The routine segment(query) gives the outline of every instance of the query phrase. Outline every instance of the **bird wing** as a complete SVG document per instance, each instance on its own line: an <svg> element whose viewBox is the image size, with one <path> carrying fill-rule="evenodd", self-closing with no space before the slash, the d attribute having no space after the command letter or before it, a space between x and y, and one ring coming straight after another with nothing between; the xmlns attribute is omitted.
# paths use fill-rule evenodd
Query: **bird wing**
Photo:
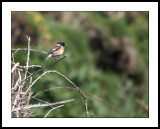
<svg viewBox="0 0 160 129"><path fill-rule="evenodd" d="M54 53L52 52L57 51L62 47L60 46L53 46L48 53L48 55Z"/></svg>

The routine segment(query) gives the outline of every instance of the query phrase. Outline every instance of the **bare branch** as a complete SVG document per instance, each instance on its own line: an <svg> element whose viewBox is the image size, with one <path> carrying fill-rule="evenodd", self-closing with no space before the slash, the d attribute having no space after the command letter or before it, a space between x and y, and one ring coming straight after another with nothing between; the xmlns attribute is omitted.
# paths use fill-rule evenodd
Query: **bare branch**
<svg viewBox="0 0 160 129"><path fill-rule="evenodd" d="M70 100L66 100L52 103L46 104L38 104L34 105L22 106L17 108L13 108L12 111L13 113L15 111L28 109L40 107L53 106L53 105L62 104L74 101L74 99L68 99Z"/></svg>
<svg viewBox="0 0 160 129"><path fill-rule="evenodd" d="M141 99L136 99L136 102L146 114L147 116L148 114L148 106L144 104L145 103L140 100Z"/></svg>
<svg viewBox="0 0 160 129"><path fill-rule="evenodd" d="M11 73L14 71L19 64L20 63L16 63L13 67L11 71Z"/></svg>
<svg viewBox="0 0 160 129"><path fill-rule="evenodd" d="M31 65L27 67L28 66L22 66L18 65L17 68L26 69L26 68L30 68L41 67L40 65ZM16 63L12 62L11 62L14 66Z"/></svg>
<svg viewBox="0 0 160 129"><path fill-rule="evenodd" d="M23 82L32 76L41 71L45 69L54 65L60 61L67 57L67 55L63 56L65 57L60 58L60 59L55 61L55 62L42 68L36 71L30 75L25 79L21 82Z"/></svg>
<svg viewBox="0 0 160 129"><path fill-rule="evenodd" d="M47 104L52 108L53 108L53 107L49 105L49 103L45 101L34 97L34 98L32 96L32 99L34 99L39 101Z"/></svg>
<svg viewBox="0 0 160 129"><path fill-rule="evenodd" d="M26 36L28 40L28 48L24 48L12 49L12 51L16 51L12 54L14 67L12 69L12 73L15 69L22 68L20 69L25 69L25 73L24 78L25 79L21 80L21 75L19 75L19 77L16 83L17 84L13 86L15 87L12 87L13 92L12 93L13 96L12 112L17 113L17 117L19 117L20 113L24 112L23 116L27 116L27 112L26 109L29 109L37 107L41 107L50 106L58 104L61 104L69 102L74 101L74 99L68 100L52 103L41 104L33 105L29 105L29 102L31 97L31 89L34 84L41 78L45 75L52 72L57 74L65 79L71 84L72 84L74 88L71 89L77 90L80 94L81 94L85 101L86 115L88 118L88 113L87 100L83 92L71 81L64 75L58 72L53 70L54 71L48 71L39 76L39 77L32 82L32 76L41 71L56 64L57 63L67 57L67 55L63 57L58 60L57 60L53 63L42 68L29 75L27 74L29 73L28 70L30 68L37 67L41 67L37 65L33 65L29 66L30 52L31 51L39 53L42 53L48 55L48 53L43 51L35 50L30 48L30 37L28 36ZM19 64L14 62L14 55L19 51L21 51L22 50L28 51L27 56L26 66L19 66ZM30 81L29 86L28 86L25 88L23 90L25 90L25 92L23 95L22 90L22 88L23 88L25 83L27 79L29 79L30 77ZM44 116L47 117L50 112L58 108L63 106L64 105L60 105L60 106L53 108ZM18 86L18 91L16 92L15 91L17 88ZM20 72L18 69L18 73L20 74ZM22 100L27 100L25 101L20 101ZM29 90L30 92L28 95ZM15 92L16 94L14 95ZM23 111L20 111L21 110Z"/></svg>
<svg viewBox="0 0 160 129"><path fill-rule="evenodd" d="M30 75L24 79L22 80L22 84L24 82L29 78L39 72L45 69L46 68L50 67L54 65L60 61L67 57L67 56L66 54L63 58L62 56L59 60L55 60L57 61L49 65L38 70ZM18 52L16 51L23 50L29 50L35 52L42 53L48 55L48 53L46 52L37 50L25 48L20 48L16 49L12 49L12 50ZM54 57L53 56L53 58L54 58Z"/></svg>
<svg viewBox="0 0 160 129"><path fill-rule="evenodd" d="M121 112L115 107L111 104L105 100L103 100L103 99L92 95L88 93L84 92L85 94L86 95L93 99L97 100L112 108L114 110L120 115L121 115ZM71 87L67 87L57 86L52 88L46 89L37 93L33 96L31 97L34 98L40 94L46 92L56 89L67 89L76 90L76 88Z"/></svg>
<svg viewBox="0 0 160 129"><path fill-rule="evenodd" d="M121 112L111 104L101 98L95 96L89 95L91 94L86 93L87 95L88 96L92 98L93 99L95 99L107 105L117 112L117 113L121 115Z"/></svg>
<svg viewBox="0 0 160 129"><path fill-rule="evenodd" d="M22 96L24 97L32 86L41 78L45 75L49 73L56 73L67 80L67 81L73 85L73 88L74 86L76 90L81 94L85 101L86 115L88 118L88 113L87 100L83 92L71 81L64 75L56 71L52 70L53 71L47 71L41 75L30 85L29 86L27 90L26 91L25 95Z"/></svg>
<svg viewBox="0 0 160 129"><path fill-rule="evenodd" d="M65 105L60 105L58 106L53 108L43 117L46 118L50 112L63 106Z"/></svg>
<svg viewBox="0 0 160 129"><path fill-rule="evenodd" d="M29 63L30 51L30 37L26 36L28 40L28 48L27 59L25 72L24 79L25 80L27 76ZM23 86L25 82L24 80L23 84Z"/></svg>
<svg viewBox="0 0 160 129"><path fill-rule="evenodd" d="M83 97L85 101L86 115L88 118L88 111L87 100L83 92L71 81L64 75L56 71L53 71L64 78L70 83L74 86L72 87L76 87L75 88Z"/></svg>
<svg viewBox="0 0 160 129"><path fill-rule="evenodd" d="M27 48L19 48L17 49L10 49L13 51L17 51L15 52L20 51L25 51L29 49ZM29 50L31 51L44 54L48 55L48 53L43 51L36 50L32 49Z"/></svg>

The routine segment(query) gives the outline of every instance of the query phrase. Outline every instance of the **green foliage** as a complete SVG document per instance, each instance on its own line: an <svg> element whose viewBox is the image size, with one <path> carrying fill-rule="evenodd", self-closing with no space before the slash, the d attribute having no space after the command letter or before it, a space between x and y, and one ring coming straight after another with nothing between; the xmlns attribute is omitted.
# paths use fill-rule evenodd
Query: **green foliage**
<svg viewBox="0 0 160 129"><path fill-rule="evenodd" d="M138 97L136 92L138 88L133 82L133 80L127 78L125 74L120 74L110 70L103 71L103 70L96 67L96 61L93 52L90 47L88 41L87 33L80 28L76 28L64 23L49 19L41 12L23 12L27 18L27 26L33 29L39 35L40 39L37 45L35 45L31 48L38 50L49 51L52 46L58 41L63 41L67 43L66 49L63 55L68 55L67 58L50 68L46 69L40 73L37 74L32 78L35 79L41 74L45 71L50 70L55 70L65 75L81 89L85 93L101 98L112 105L122 113L120 114L117 112L110 106L87 95L89 115L93 117L148 117L142 109L136 102L137 99L143 100L147 106L148 102L148 71L148 20L144 15L140 15L136 18L135 22L129 25L126 20L126 16L120 19L116 19L108 17L104 17L96 12L86 12L87 20L98 27L99 29L104 31L108 34L107 37L109 41L116 37L120 37L127 36L132 39L134 45L136 49L142 63L144 65L145 77L146 78L143 84L144 90L142 97ZM85 111L84 100L80 94L76 91L70 89L66 89L62 88L49 91L39 95L38 98L39 98L48 102L54 102L73 98L76 100L73 102L64 104L64 106L50 113L48 117L85 117ZM49 73L38 81L32 88L33 94L43 90L59 86L68 87L73 87L65 79L53 73ZM55 60L50 59L45 63L43 63L46 57L46 55L31 52L30 64L37 64L43 67L51 63ZM33 110L33 117L43 117L51 109L48 107L46 108L38 108ZM25 56L27 52L22 51L16 53L16 60L25 66L26 57L22 57L21 55ZM35 101L31 101L32 104L38 103L38 101L33 100ZM33 69L29 71L32 72L37 69Z"/></svg>

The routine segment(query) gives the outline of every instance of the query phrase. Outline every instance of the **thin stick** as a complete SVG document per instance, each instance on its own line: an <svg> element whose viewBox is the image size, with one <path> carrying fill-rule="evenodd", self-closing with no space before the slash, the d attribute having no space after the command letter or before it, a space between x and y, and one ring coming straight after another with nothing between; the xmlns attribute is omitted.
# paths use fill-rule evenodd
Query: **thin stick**
<svg viewBox="0 0 160 129"><path fill-rule="evenodd" d="M32 110L26 117L28 118L33 112Z"/></svg>
<svg viewBox="0 0 160 129"><path fill-rule="evenodd" d="M46 118L50 112L63 106L65 105L60 105L58 106L53 108L43 117Z"/></svg>
<svg viewBox="0 0 160 129"><path fill-rule="evenodd" d="M148 106L143 103L145 102L140 101L142 100L136 99L136 102L146 114L147 116L148 114Z"/></svg>
<svg viewBox="0 0 160 129"><path fill-rule="evenodd" d="M85 101L86 115L88 119L88 111L87 100L83 92L71 81L64 75L56 71L53 71L64 78L76 88L74 89L78 89L77 90L83 97Z"/></svg>
<svg viewBox="0 0 160 129"><path fill-rule="evenodd" d="M14 84L14 73L10 75L12 75L12 88ZM14 63L14 55L12 53L12 59ZM12 73L12 72L11 71L11 73Z"/></svg>
<svg viewBox="0 0 160 129"><path fill-rule="evenodd" d="M29 50L31 51L39 53L42 53L48 55L48 53L43 51L31 49ZM28 50L28 48L18 48L16 49L12 49L10 50L17 51L21 51Z"/></svg>
<svg viewBox="0 0 160 129"><path fill-rule="evenodd" d="M28 67L29 68L42 67L39 65L31 65L29 66ZM17 68L26 69L27 67L28 66L22 66L18 65ZM16 63L12 62L11 62L14 66Z"/></svg>
<svg viewBox="0 0 160 129"><path fill-rule="evenodd" d="M26 78L27 79L22 80L22 82L23 82L32 76L41 71L45 69L54 65L60 61L67 57L67 55L66 55L58 60L55 60L57 61L53 63L38 70L33 73Z"/></svg>
<svg viewBox="0 0 160 129"><path fill-rule="evenodd" d="M19 73L18 77L19 76L17 80L15 85L13 86L15 87L11 87L13 88L11 90L13 91L12 94L14 91L15 90L16 90L18 86L18 85L21 81L21 77L20 70L18 70L18 75Z"/></svg>
<svg viewBox="0 0 160 129"><path fill-rule="evenodd" d="M38 70L32 74L28 76L28 77L23 80L22 79L22 83L29 78L35 74L41 71L46 68L50 67L54 65L60 61L67 57L67 55L65 55L65 56L59 59L60 60L56 60L56 62L52 63L52 64L42 68ZM48 53L43 51L36 50L32 49L29 49L29 50L34 52L41 53L48 55ZM18 52L16 51L23 50L28 50L28 48L20 48L16 49L10 49L12 50Z"/></svg>
<svg viewBox="0 0 160 129"><path fill-rule="evenodd" d="M94 96L88 93L84 92L85 94L86 95L93 99L97 100L112 108L114 110L120 115L121 115L121 113L118 109L108 102L106 101L101 98ZM46 89L37 93L33 96L31 97L33 98L37 97L39 94L50 91L56 89L67 89L76 90L76 88L71 87L67 87L58 86L48 89Z"/></svg>
<svg viewBox="0 0 160 129"><path fill-rule="evenodd" d="M34 99L39 101L47 104L52 108L53 108L53 107L49 105L49 103L45 101L34 97L34 98L32 96L32 99Z"/></svg>
<svg viewBox="0 0 160 129"><path fill-rule="evenodd" d="M14 71L19 64L20 63L16 63L13 67L11 71L11 73Z"/></svg>
<svg viewBox="0 0 160 129"><path fill-rule="evenodd" d="M24 79L25 81L27 76L29 63L30 51L30 37L26 36L28 40L28 51L27 56L26 69L24 77ZM24 80L23 84L23 86L25 82Z"/></svg>
<svg viewBox="0 0 160 129"><path fill-rule="evenodd" d="M120 116L121 114L121 112L111 104L101 98L94 96L91 95L87 93L86 92L87 96L88 96L101 102L107 105L117 112Z"/></svg>
<svg viewBox="0 0 160 129"><path fill-rule="evenodd" d="M56 71L52 70L53 71L47 71L38 77L32 84L28 86L28 88L25 93L22 97L24 97L32 86L41 78L46 74L51 73L56 73L64 78L75 87L75 88L83 97L85 101L86 115L88 118L88 113L87 100L83 92L71 81L64 75Z"/></svg>
<svg viewBox="0 0 160 129"><path fill-rule="evenodd" d="M15 111L28 109L40 107L53 106L53 105L62 104L74 101L74 99L68 99L70 100L66 100L52 103L46 104L38 104L34 105L22 106L17 108L13 108L12 111L13 113Z"/></svg>

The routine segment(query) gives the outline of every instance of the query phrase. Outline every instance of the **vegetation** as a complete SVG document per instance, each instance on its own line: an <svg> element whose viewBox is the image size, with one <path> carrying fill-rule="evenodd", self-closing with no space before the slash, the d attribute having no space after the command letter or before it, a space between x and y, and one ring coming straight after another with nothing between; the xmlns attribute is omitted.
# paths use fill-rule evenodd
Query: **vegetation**
<svg viewBox="0 0 160 129"><path fill-rule="evenodd" d="M60 41L67 43L63 56L67 54L67 57L58 63L35 74L32 79L34 80L46 71L53 70L57 71L66 76L70 80L83 92L87 99L89 117L103 117L107 118L114 117L148 117L148 66L149 58L148 54L149 50L148 41L148 12L12 12L12 48L27 48L27 41L25 36L28 35L31 37L31 49L33 49L48 52L53 45ZM56 74L49 73L35 83L32 87L31 91L33 96L39 92L48 89L55 88L37 95L37 98L46 102L51 103L74 98L74 101L65 104L61 107L49 113L46 117L86 117L85 102L82 95L77 92L67 80ZM56 60L50 59L44 63L44 61L47 55L42 53L38 53L31 51L30 54L30 60L29 65L39 65L42 67L52 64ZM28 112L33 112L27 117L44 117L51 108L52 107L45 107L33 108ZM26 66L27 55L27 51L18 51L14 56L14 60L22 66ZM31 104L44 103L36 99L31 99L29 103ZM33 73L40 68L37 67L29 69L29 73ZM13 54L16 51L12 51ZM26 82L27 87L28 82Z"/></svg>

